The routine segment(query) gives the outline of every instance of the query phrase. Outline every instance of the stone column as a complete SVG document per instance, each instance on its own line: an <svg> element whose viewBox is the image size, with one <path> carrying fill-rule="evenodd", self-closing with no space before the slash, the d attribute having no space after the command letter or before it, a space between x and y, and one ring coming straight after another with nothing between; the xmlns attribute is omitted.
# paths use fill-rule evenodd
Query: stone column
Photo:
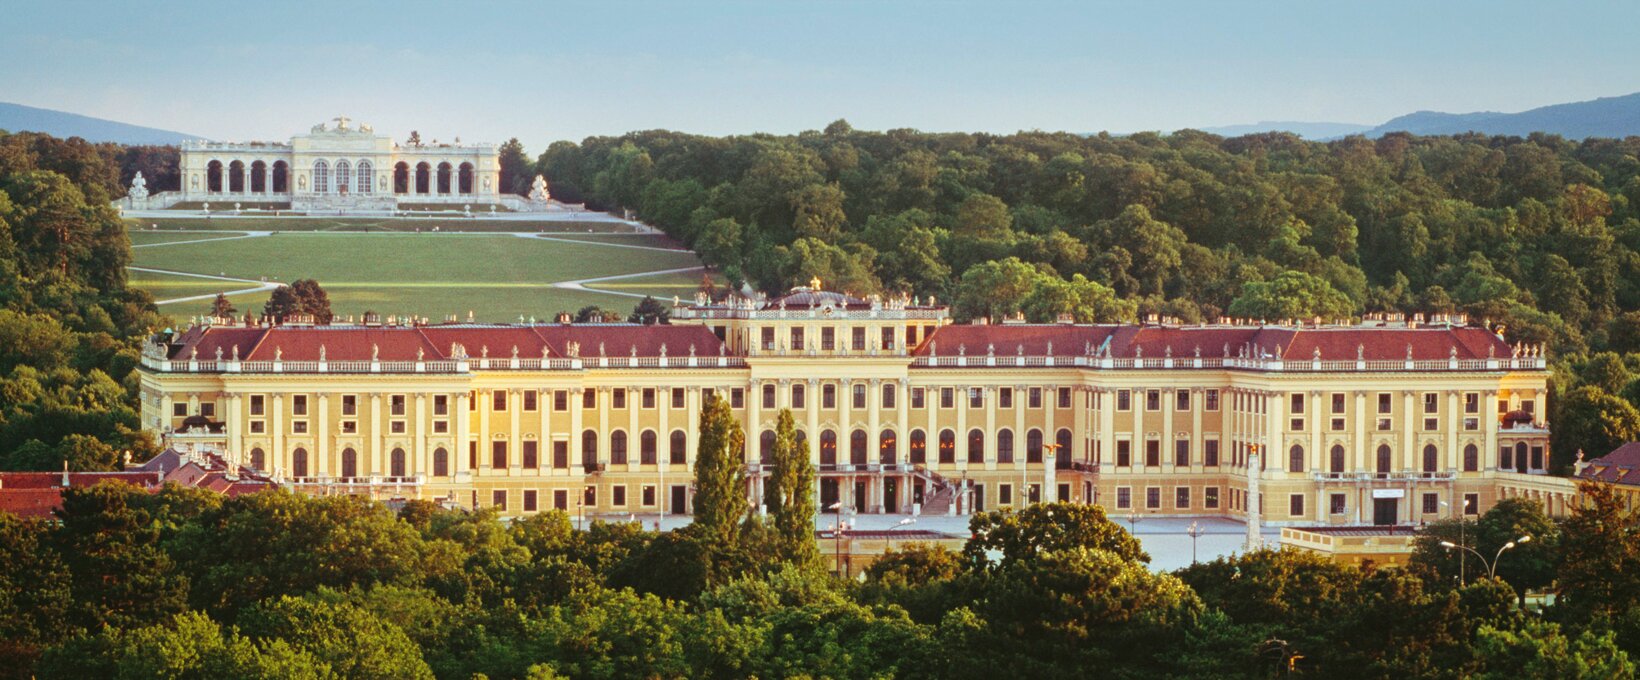
<svg viewBox="0 0 1640 680"><path fill-rule="evenodd" d="M867 434L867 463L879 465L876 469L881 470L881 423L880 419L882 380L873 378L868 381L866 388ZM884 476L881 471L867 477L868 491L868 508L871 512L884 513L882 489Z"/></svg>
<svg viewBox="0 0 1640 680"><path fill-rule="evenodd" d="M1478 416L1483 419L1484 435L1484 447L1480 454L1479 469L1485 471L1493 471L1497 469L1498 457L1499 414L1493 410L1497 401L1497 390L1489 390L1482 392L1482 402Z"/></svg>
<svg viewBox="0 0 1640 680"><path fill-rule="evenodd" d="M1354 394L1354 402L1356 419L1355 428L1353 460L1351 471L1356 472L1364 472L1369 470L1367 463L1368 418L1367 409L1367 396L1364 390L1356 390Z"/></svg>
<svg viewBox="0 0 1640 680"><path fill-rule="evenodd" d="M1115 395L1110 389L1105 389L1098 398L1099 407L1100 467L1102 475L1114 473L1115 445L1114 420L1115 416ZM1019 421L1023 424L1023 415ZM1198 430L1200 429L1198 416Z"/></svg>
<svg viewBox="0 0 1640 680"><path fill-rule="evenodd" d="M382 446L386 431L383 422L384 413L381 407L381 393L371 393L370 410L371 408L370 423L369 469L364 473L373 477L381 475L384 468L382 457Z"/></svg>
<svg viewBox="0 0 1640 680"><path fill-rule="evenodd" d="M1402 393L1403 408L1401 425L1402 437L1402 448L1399 469L1403 471L1413 471L1419 469L1415 461L1415 431L1421 424L1421 418L1413 391L1405 389Z"/></svg>
<svg viewBox="0 0 1640 680"><path fill-rule="evenodd" d="M1312 473L1328 471L1326 467L1329 461L1330 455L1323 451L1323 418L1327 417L1322 406L1323 393L1319 391L1311 391L1309 398L1310 417L1306 422L1310 430L1308 471ZM1325 519L1323 506L1318 504L1318 519Z"/></svg>
<svg viewBox="0 0 1640 680"><path fill-rule="evenodd" d="M582 440L583 422L583 403L585 388L578 386L569 389L570 425L570 434L567 448L569 453L571 470L579 469L583 475L587 472L583 464Z"/></svg>
<svg viewBox="0 0 1640 680"><path fill-rule="evenodd" d="M609 387L597 387L597 396L598 418L599 462L604 463L611 460L610 456L611 450L611 434L609 428L609 407L614 391Z"/></svg>
<svg viewBox="0 0 1640 680"><path fill-rule="evenodd" d="M472 472L470 468L469 450L472 445L470 433L472 417L469 402L470 397L468 392L464 391L454 395L453 404L454 412L452 416L456 426L456 443L453 448L452 455L454 459L453 469L458 477L465 476L469 479Z"/></svg>
<svg viewBox="0 0 1640 680"><path fill-rule="evenodd" d="M985 427L983 435L987 454L981 467L986 470L996 470L998 466L997 461L998 457L997 428L996 424L997 414L997 401L1000 397L1000 389L988 386L982 388L985 402Z"/></svg>
<svg viewBox="0 0 1640 680"><path fill-rule="evenodd" d="M967 441L968 433L968 414L971 403L969 393L970 387L962 386L960 392L954 393L956 412L956 421L954 443L954 469L965 473L968 469Z"/></svg>
<svg viewBox="0 0 1640 680"><path fill-rule="evenodd" d="M1192 428L1191 432L1192 464L1192 470L1199 473L1205 469L1205 439L1203 435L1203 415L1205 408L1205 389L1198 387L1192 387L1189 392L1190 398Z"/></svg>
<svg viewBox="0 0 1640 680"><path fill-rule="evenodd" d="M273 450L270 457L270 465L278 469L280 475L287 477L292 476L291 453L286 447L285 436L288 426L283 417L285 394L269 394L271 413L268 427L270 432Z"/></svg>
<svg viewBox="0 0 1640 680"><path fill-rule="evenodd" d="M491 419L493 408L493 391L480 388L477 392L477 413L479 421L478 450L477 463L475 474L482 474L492 469L493 439L490 431Z"/></svg>
<svg viewBox="0 0 1640 680"><path fill-rule="evenodd" d="M1014 388L1013 406L1014 412L1014 446L1012 468L1024 476L1026 468L1027 448L1027 433L1025 415L1025 405L1028 400L1028 387L1017 384ZM993 491L993 498L1000 504L1000 490Z"/></svg>
<svg viewBox="0 0 1640 680"><path fill-rule="evenodd" d="M244 445L244 435L246 428L243 412L243 396L239 393L227 393L228 402L226 426L230 451L228 453L230 459L246 463Z"/></svg>
<svg viewBox="0 0 1640 680"><path fill-rule="evenodd" d="M639 423L639 405L641 405L641 388L628 385L626 389L626 401L625 405L628 418L627 436L628 446L627 471L638 471L641 460L641 441ZM641 508L641 498L635 501Z"/></svg>
<svg viewBox="0 0 1640 680"><path fill-rule="evenodd" d="M1464 415L1460 406L1460 393L1455 390L1447 390L1445 412L1439 415L1439 420L1446 433L1446 461L1445 470L1456 471L1461 470L1461 454L1459 450L1458 439Z"/></svg>
<svg viewBox="0 0 1640 680"><path fill-rule="evenodd" d="M504 391L508 400L508 412L510 416L510 427L507 436L509 448L508 467L507 474L517 476L522 469L522 464L524 441L523 430L521 426L521 413L523 409L521 390L508 388ZM537 440L537 463L539 464L541 456L546 453L543 449L544 444L542 440ZM537 407L539 413L540 401L538 396Z"/></svg>
<svg viewBox="0 0 1640 680"><path fill-rule="evenodd" d="M329 407L328 394L321 393L316 396L317 413L316 444L313 454L310 458L310 469L309 474L315 476L325 476L330 468L328 464L330 445L333 438L328 426Z"/></svg>
<svg viewBox="0 0 1640 680"><path fill-rule="evenodd" d="M1171 475L1175 470L1176 443L1173 423L1174 411L1176 407L1176 387L1160 391L1159 396L1163 422L1161 432L1162 442L1160 446L1163 450L1162 463L1162 470L1164 474Z"/></svg>
<svg viewBox="0 0 1640 680"><path fill-rule="evenodd" d="M428 410L426 405L427 397L425 393L418 393L415 398L415 404L412 418L415 424L414 459L413 469L405 471L411 475L425 475L430 474L429 454L427 428Z"/></svg>

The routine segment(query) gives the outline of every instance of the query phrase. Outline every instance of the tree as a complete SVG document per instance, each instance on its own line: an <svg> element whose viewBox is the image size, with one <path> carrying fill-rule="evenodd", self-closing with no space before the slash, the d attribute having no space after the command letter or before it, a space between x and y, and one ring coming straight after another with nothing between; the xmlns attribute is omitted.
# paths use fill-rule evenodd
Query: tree
<svg viewBox="0 0 1640 680"><path fill-rule="evenodd" d="M304 651L299 651L281 639L268 640L259 644L230 628L226 629L202 612L183 612L162 623L131 629L106 628L91 637L76 639L50 650L40 664L39 677L48 679L97 677L118 679L157 678L265 678L269 680L280 678L316 679L337 677L332 667Z"/></svg>
<svg viewBox="0 0 1640 680"><path fill-rule="evenodd" d="M952 313L959 321L983 317L999 322L1017 312L1040 279L1035 269L1017 258L1010 257L1004 260L988 262L971 268L963 274L958 285Z"/></svg>
<svg viewBox="0 0 1640 680"><path fill-rule="evenodd" d="M211 309L209 315L216 318L232 318L237 314L237 310L224 293L218 293L213 300Z"/></svg>
<svg viewBox="0 0 1640 680"><path fill-rule="evenodd" d="M21 519L9 513L0 512L0 564L6 565L0 572L0 661L6 669L25 669L31 666L42 649L67 635L72 602L69 573L61 555L52 544L48 523L42 521ZM11 676L10 672L0 668L0 676Z"/></svg>
<svg viewBox="0 0 1640 680"><path fill-rule="evenodd" d="M422 142L418 131L412 130L407 138L406 145L412 147L418 147L422 145Z"/></svg>
<svg viewBox="0 0 1640 680"><path fill-rule="evenodd" d="M634 308L633 312L627 319L627 323L636 323L646 325L665 324L669 322L670 310L663 304L656 300L651 296L645 296Z"/></svg>
<svg viewBox="0 0 1640 680"><path fill-rule="evenodd" d="M1242 294L1231 303L1228 311L1232 316L1265 320L1306 319L1317 316L1329 319L1346 319L1355 312L1355 305L1343 294L1334 289L1327 281L1303 272L1295 271L1284 271L1271 281L1254 281L1243 284Z"/></svg>
<svg viewBox="0 0 1640 680"><path fill-rule="evenodd" d="M845 195L841 188L834 184L816 184L805 187L797 192L791 200L794 216L793 229L799 236L816 238L826 241L834 241L842 235L847 219L844 209Z"/></svg>
<svg viewBox="0 0 1640 680"><path fill-rule="evenodd" d="M772 470L766 494L778 543L777 551L784 560L804 565L818 559L819 555L814 536L814 522L815 510L813 498L814 470L806 447L799 446L791 409L782 409L779 414L769 455Z"/></svg>
<svg viewBox="0 0 1640 680"><path fill-rule="evenodd" d="M64 488L62 506L56 512L61 525L56 534L56 545L69 570L71 588L75 604L68 621L93 630L103 626L130 627L155 623L184 610L190 583L168 553L161 548L159 527L147 507L148 493L122 482L106 482L90 487Z"/></svg>
<svg viewBox="0 0 1640 680"><path fill-rule="evenodd" d="M1469 676L1485 680L1516 678L1557 678L1587 680L1606 678L1633 677L1636 671L1635 663L1615 643L1611 632L1600 634L1587 629L1575 637L1562 632L1560 625L1528 617L1522 619L1516 627L1481 626L1476 635L1474 649L1479 671Z"/></svg>
<svg viewBox="0 0 1640 680"><path fill-rule="evenodd" d="M340 677L358 677L433 678L432 671L421 657L416 644L397 626L351 604L326 602L319 598L283 596L254 605L240 614L239 622L247 637L264 640L283 640L296 650L305 653L326 664Z"/></svg>
<svg viewBox="0 0 1640 680"><path fill-rule="evenodd" d="M1021 309L1029 321L1040 323L1056 322L1060 315L1070 315L1076 323L1108 323L1136 321L1138 304L1134 301L1120 299L1112 288L1087 279L1082 274L1076 274L1069 281L1047 276L1041 277L1022 302Z"/></svg>
<svg viewBox="0 0 1640 680"><path fill-rule="evenodd" d="M522 144L515 136L498 147L499 181L502 192L528 196L532 182L531 171L533 166L525 152Z"/></svg>
<svg viewBox="0 0 1640 680"><path fill-rule="evenodd" d="M1031 505L1017 511L1010 509L977 513L970 520L971 537L964 546L963 554L976 566L989 564L988 552L1001 552L997 567L1006 567L1015 562L1032 559L1044 554L1075 549L1093 549L1107 551L1124 560L1148 562L1150 558L1136 538L1106 517L1102 506L1060 502Z"/></svg>
<svg viewBox="0 0 1640 680"><path fill-rule="evenodd" d="M738 543L738 526L749 510L744 488L744 434L727 401L713 393L700 413L699 438L695 468L695 493L694 524L701 528L703 541L717 549L733 549Z"/></svg>
<svg viewBox="0 0 1640 680"><path fill-rule="evenodd" d="M1640 410L1626 400L1606 393L1595 387L1585 385L1571 390L1558 400L1552 435L1554 465L1561 469L1573 462L1577 451L1582 450L1588 458L1605 455L1623 444L1640 438Z"/></svg>
<svg viewBox="0 0 1640 680"><path fill-rule="evenodd" d="M977 193L966 197L958 208L955 224L955 233L986 239L995 239L1004 238L1009 235L1013 220L1007 205L997 197L981 193Z"/></svg>
<svg viewBox="0 0 1640 680"><path fill-rule="evenodd" d="M1409 566L1432 584L1456 584L1487 577L1487 567L1472 555L1442 546L1442 541L1468 547L1491 559L1507 543L1516 542L1516 546L1498 557L1496 575L1511 586L1523 602L1528 590L1546 587L1553 582L1560 557L1560 528L1544 514L1541 502L1521 498L1502 499L1475 522L1462 519L1443 520L1430 524L1419 534ZM1517 542L1523 535L1532 537L1526 544ZM1464 568L1463 578L1459 574L1460 566Z"/></svg>
<svg viewBox="0 0 1640 680"><path fill-rule="evenodd" d="M328 324L333 317L328 296L318 282L312 279L298 279L289 285L276 288L270 295L270 300L264 305L263 314L285 322L295 315L311 315L315 323Z"/></svg>
<svg viewBox="0 0 1640 680"><path fill-rule="evenodd" d="M1562 531L1562 559L1557 573L1560 590L1558 604L1566 606L1583 620L1601 617L1610 618L1624 611L1633 603L1640 600L1640 510L1632 509L1611 484L1584 481L1579 483L1578 490L1582 501L1564 523Z"/></svg>
<svg viewBox="0 0 1640 680"><path fill-rule="evenodd" d="M572 317L573 323L619 323L623 316L617 311L604 309L594 305L588 305L577 311Z"/></svg>

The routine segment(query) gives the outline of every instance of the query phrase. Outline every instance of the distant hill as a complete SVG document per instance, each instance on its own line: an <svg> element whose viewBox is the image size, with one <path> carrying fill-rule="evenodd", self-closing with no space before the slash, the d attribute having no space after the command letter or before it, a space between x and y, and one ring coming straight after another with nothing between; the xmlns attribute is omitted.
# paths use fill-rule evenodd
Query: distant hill
<svg viewBox="0 0 1640 680"><path fill-rule="evenodd" d="M1330 122L1272 121L1264 121L1258 123L1199 128L1203 131L1226 137L1233 137L1275 131L1291 132L1305 139L1318 140L1363 133L1374 127L1370 125Z"/></svg>
<svg viewBox="0 0 1640 680"><path fill-rule="evenodd" d="M1395 118L1364 133L1368 136L1377 137L1389 132L1402 131L1420 135L1447 135L1473 131L1486 134L1525 136L1533 132L1548 132L1574 139L1589 137L1609 137L1618 138L1640 134L1640 93L1587 101L1546 106L1517 113L1479 112L1459 114L1421 111Z"/></svg>
<svg viewBox="0 0 1640 680"><path fill-rule="evenodd" d="M202 139L196 135L133 125L70 113L4 102L0 102L0 130L11 132L29 131L46 133L61 138L78 136L92 142L112 142L131 145L173 145L189 139Z"/></svg>

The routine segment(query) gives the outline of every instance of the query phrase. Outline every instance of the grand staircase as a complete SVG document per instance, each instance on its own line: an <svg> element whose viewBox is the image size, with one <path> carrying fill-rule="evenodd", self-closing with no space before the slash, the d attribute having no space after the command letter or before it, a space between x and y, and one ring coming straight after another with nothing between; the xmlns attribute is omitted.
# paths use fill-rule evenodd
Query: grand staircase
<svg viewBox="0 0 1640 680"><path fill-rule="evenodd" d="M919 465L913 469L914 476L926 482L926 489L921 510L921 514L925 516L940 516L952 514L957 499L958 485L931 471Z"/></svg>

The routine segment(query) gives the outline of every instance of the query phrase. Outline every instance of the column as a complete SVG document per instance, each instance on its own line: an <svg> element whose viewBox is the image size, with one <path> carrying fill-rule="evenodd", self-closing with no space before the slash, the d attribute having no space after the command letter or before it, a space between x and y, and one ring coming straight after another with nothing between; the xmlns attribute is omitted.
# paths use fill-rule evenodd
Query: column
<svg viewBox="0 0 1640 680"><path fill-rule="evenodd" d="M1306 422L1310 429L1309 452L1307 470L1313 473L1327 471L1330 455L1323 451L1323 431L1325 415L1322 404L1323 393L1319 391L1311 391L1309 395L1309 402L1308 406L1310 415ZM1318 510L1318 518L1325 519L1324 510ZM1317 505L1317 509L1327 507L1322 505Z"/></svg>
<svg viewBox="0 0 1640 680"><path fill-rule="evenodd" d="M583 397L585 388L578 386L569 390L570 429L568 447L571 469L580 469L583 475L586 471L582 465L583 457L582 451L583 411Z"/></svg>
<svg viewBox="0 0 1640 680"><path fill-rule="evenodd" d="M1447 390L1447 396L1444 412L1440 414L1440 422L1446 432L1445 470L1454 471L1461 470L1461 462L1458 441L1458 436L1464 415L1461 411L1459 391L1453 390Z"/></svg>
<svg viewBox="0 0 1640 680"><path fill-rule="evenodd" d="M1074 386L1073 405L1073 451L1064 452L1059 455L1070 456L1070 461L1091 461L1092 454L1091 450L1086 450L1089 445L1087 434L1090 429L1092 391L1091 387L1083 385ZM1074 451L1080 451L1080 456L1074 455Z"/></svg>
<svg viewBox="0 0 1640 680"><path fill-rule="evenodd" d="M492 390L479 389L477 393L477 413L479 421L478 448L477 464L475 474L490 470L492 466L492 445L493 438L490 429L493 401Z"/></svg>
<svg viewBox="0 0 1640 680"><path fill-rule="evenodd" d="M1480 469L1484 471L1492 471L1496 469L1498 458L1499 415L1493 410L1498 399L1496 390L1487 390L1482 393L1482 402L1479 415L1483 420L1484 426L1484 447L1480 453Z"/></svg>
<svg viewBox="0 0 1640 680"><path fill-rule="evenodd" d="M686 458L685 469L692 473L694 460L692 453L698 441L698 426L702 400L702 390L698 387L689 387L686 393L687 419L684 428L686 435ZM755 434L748 434L748 441Z"/></svg>
<svg viewBox="0 0 1640 680"><path fill-rule="evenodd" d="M1401 462L1398 467L1403 471L1413 471L1419 469L1415 460L1415 430L1421 426L1421 416L1416 407L1415 394L1410 390L1403 390L1401 426L1402 440Z"/></svg>
<svg viewBox="0 0 1640 680"><path fill-rule="evenodd" d="M900 385L897 400L896 462L901 465L909 465L910 445L909 431L910 427L910 379L906 377L899 380ZM899 486L896 498L897 507L891 510L897 512L902 508L909 508L911 501L911 475L901 475L897 477Z"/></svg>
<svg viewBox="0 0 1640 680"><path fill-rule="evenodd" d="M761 381L753 379L747 382L747 393L745 415L745 427L748 449L754 450L752 457L761 464L761 450L759 445L761 432Z"/></svg>
<svg viewBox="0 0 1640 680"><path fill-rule="evenodd" d="M983 470L996 470L998 466L997 409L997 402L1000 396L1000 388L991 386L981 387L985 406L985 427L983 435L987 455L983 464ZM993 489L993 500L995 492Z"/></svg>
<svg viewBox="0 0 1640 680"><path fill-rule="evenodd" d="M239 193L247 195L251 194L251 185L250 181L251 177L251 169L250 164L246 163L241 165L242 181L242 191Z"/></svg>
<svg viewBox="0 0 1640 680"><path fill-rule="evenodd" d="M1162 391L1160 397L1163 423L1161 432L1162 466L1163 473L1171 475L1175 470L1176 445L1174 442L1175 432L1173 424L1176 401L1176 388L1169 388Z"/></svg>
<svg viewBox="0 0 1640 680"><path fill-rule="evenodd" d="M1100 459L1100 469L1103 476L1114 472L1115 446L1114 420L1115 416L1115 394L1109 389L1104 387L1098 399L1099 407L1099 433L1101 454ZM1104 399L1105 395L1110 395L1111 399ZM1023 430L1023 415L1020 419Z"/></svg>
<svg viewBox="0 0 1640 680"><path fill-rule="evenodd" d="M1027 436L1026 432L1025 405L1028 400L1028 387L1021 385L1015 385L1014 390L1013 406L1014 410L1014 460L1012 464L1013 469L1020 472L1023 479L1025 468ZM992 490L993 498L999 499L1000 490Z"/></svg>
<svg viewBox="0 0 1640 680"><path fill-rule="evenodd" d="M316 446L310 458L310 469L309 474L315 476L325 476L330 468L328 464L329 451L332 435L328 428L329 409L328 404L328 394L320 393L316 397L317 411Z"/></svg>
<svg viewBox="0 0 1640 680"><path fill-rule="evenodd" d="M518 475L522 469L522 457L524 442L523 431L521 425L521 415L523 408L521 391L517 389L508 389L504 391L508 400L508 412L510 416L510 429L506 436L510 449L508 460L508 473L514 476ZM543 454L551 455L549 451L544 450L545 444L544 440L537 440L537 463ZM538 394L537 403L538 414L540 411L541 401Z"/></svg>
<svg viewBox="0 0 1640 680"><path fill-rule="evenodd" d="M415 398L414 409L412 416L415 426L414 437L414 468L405 472L411 475L425 475L430 474L431 468L429 457L427 430L428 411L426 405L427 398L425 393L418 393Z"/></svg>
<svg viewBox="0 0 1640 680"><path fill-rule="evenodd" d="M156 428L162 433L170 430L172 426L173 418L174 403L171 395L168 391L161 394L160 401L160 412L158 420L155 424Z"/></svg>
<svg viewBox="0 0 1640 680"><path fill-rule="evenodd" d="M613 392L610 387L597 387L597 401L598 411L598 432L600 462L604 463L610 460L609 456L610 452L609 406ZM600 502L606 502L604 499L600 498Z"/></svg>
<svg viewBox="0 0 1640 680"><path fill-rule="evenodd" d="M881 453L881 424L880 420L881 398L881 380L874 378L868 380L866 398L867 420L867 459L869 463L878 464L880 471ZM883 474L879 472L867 478L869 497L868 503L870 511L879 513L884 512L882 505L882 494Z"/></svg>
<svg viewBox="0 0 1640 680"><path fill-rule="evenodd" d="M244 433L246 428L243 412L242 395L238 393L227 393L228 402L227 407L228 412L226 423L230 449L228 453L231 459L247 463L244 445Z"/></svg>
<svg viewBox="0 0 1640 680"><path fill-rule="evenodd" d="M269 399L271 410L268 428L272 435L272 448L269 464L277 470L276 475L287 477L291 475L291 459L290 452L286 450L285 435L287 426L283 417L283 406L285 398L284 394L270 394Z"/></svg>
<svg viewBox="0 0 1640 680"><path fill-rule="evenodd" d="M1284 393L1266 393L1262 398L1266 407L1265 430L1265 448L1268 452L1264 458L1266 469L1284 471L1288 469L1288 456L1283 435L1285 411L1287 403ZM1273 515L1275 508L1269 508Z"/></svg>
<svg viewBox="0 0 1640 680"><path fill-rule="evenodd" d="M819 388L819 379L809 378L805 390L805 407L807 418L807 440L809 444L811 460L814 465L819 465L819 441L820 437L819 424L819 405L820 401ZM816 487L818 491L818 482Z"/></svg>
<svg viewBox="0 0 1640 680"><path fill-rule="evenodd" d="M452 448L451 454L454 459L453 469L458 476L472 474L469 465L469 457L471 417L469 401L470 397L468 392L463 391L454 395L452 419L455 423L455 444Z"/></svg>
<svg viewBox="0 0 1640 680"><path fill-rule="evenodd" d="M969 386L964 386L954 395L957 414L954 442L954 454L955 468L965 473L968 469L967 455L968 415L970 408ZM961 510L967 510L964 506Z"/></svg>
<svg viewBox="0 0 1640 680"><path fill-rule="evenodd" d="M1203 416L1205 408L1205 389L1198 387L1190 387L1189 392L1190 396L1191 430L1190 437L1192 453L1192 472L1202 472L1205 468L1205 439L1203 431Z"/></svg>
<svg viewBox="0 0 1640 680"><path fill-rule="evenodd" d="M1358 390L1354 391L1354 401L1356 420L1355 427L1354 446L1352 472L1364 472L1369 470L1367 463L1367 435L1368 429L1367 400L1365 391Z"/></svg>
<svg viewBox="0 0 1640 680"><path fill-rule="evenodd" d="M638 471L641 460L641 446L639 426L639 405L641 405L641 388L628 385L626 389L626 409L628 418L627 437L628 446L627 469L631 471ZM641 498L636 501L641 508ZM657 438L657 458L658 456L658 436ZM657 392L657 405L660 396Z"/></svg>
<svg viewBox="0 0 1640 680"><path fill-rule="evenodd" d="M381 475L383 470L382 457L382 446L385 430L382 420L383 412L381 405L381 393L371 393L370 435L369 462L368 472L363 473L373 477Z"/></svg>

